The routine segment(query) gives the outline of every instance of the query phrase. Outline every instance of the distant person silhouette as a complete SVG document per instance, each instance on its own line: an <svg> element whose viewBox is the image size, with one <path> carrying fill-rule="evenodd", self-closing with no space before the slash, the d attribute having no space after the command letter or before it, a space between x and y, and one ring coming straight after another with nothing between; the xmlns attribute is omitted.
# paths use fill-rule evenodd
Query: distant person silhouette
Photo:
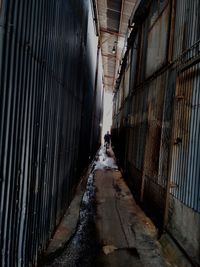
<svg viewBox="0 0 200 267"><path fill-rule="evenodd" d="M109 131L107 131L107 132L104 136L104 144L106 147L107 148L110 146L111 142L111 134L110 136Z"/></svg>

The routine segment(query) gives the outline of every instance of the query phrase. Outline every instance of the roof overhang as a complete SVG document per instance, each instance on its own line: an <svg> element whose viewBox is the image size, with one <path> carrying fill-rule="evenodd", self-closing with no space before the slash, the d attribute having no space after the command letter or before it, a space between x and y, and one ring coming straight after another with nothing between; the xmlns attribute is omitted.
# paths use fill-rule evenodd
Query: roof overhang
<svg viewBox="0 0 200 267"><path fill-rule="evenodd" d="M123 53L124 48L129 29L128 27L130 18L137 1L138 0L93 0L95 3L97 12L99 33L101 50L102 50L103 63L104 77L104 85L106 91L113 92L118 70Z"/></svg>

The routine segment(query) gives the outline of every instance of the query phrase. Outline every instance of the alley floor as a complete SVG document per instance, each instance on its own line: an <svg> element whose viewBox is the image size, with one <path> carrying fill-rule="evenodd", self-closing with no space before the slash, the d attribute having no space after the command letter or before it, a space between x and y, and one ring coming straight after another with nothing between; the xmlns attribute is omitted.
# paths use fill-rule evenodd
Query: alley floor
<svg viewBox="0 0 200 267"><path fill-rule="evenodd" d="M69 226L64 231L61 223L59 239L54 238L49 246L56 248L56 243L59 249L59 253L54 253L54 257L44 264L45 267L78 267L101 266L110 267L138 267L142 266L155 267L170 266L170 264L164 259L160 245L157 241L157 230L151 221L137 205L119 170L115 163L114 156L110 149L106 155L105 148L101 148L89 172L85 191L80 202L80 212L78 221L75 232L66 240L63 240L62 233L69 232ZM63 241L63 249L59 247Z"/></svg>

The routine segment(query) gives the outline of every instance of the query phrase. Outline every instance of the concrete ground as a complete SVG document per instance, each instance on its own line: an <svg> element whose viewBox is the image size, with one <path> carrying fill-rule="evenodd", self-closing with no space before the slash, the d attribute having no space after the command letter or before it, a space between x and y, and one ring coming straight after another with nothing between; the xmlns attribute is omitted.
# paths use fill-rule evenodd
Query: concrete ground
<svg viewBox="0 0 200 267"><path fill-rule="evenodd" d="M147 218L140 208L137 205L133 197L122 176L121 172L111 165L111 169L106 167L101 168L101 162L104 166L104 162L111 160L104 153L100 157L100 164L97 166L94 178L94 185L96 189L97 216L96 221L97 230L101 247L101 253L98 255L97 260L98 266L134 267L145 266L169 266L161 255L161 250L158 242L157 241L157 232L155 227L149 218Z"/></svg>
<svg viewBox="0 0 200 267"><path fill-rule="evenodd" d="M96 160L90 168L87 181L82 180L78 188L77 193L66 215L57 230L45 254L45 260L41 266L58 267L91 267L95 266L98 267L102 266L109 267L148 267L177 266L170 263L163 254L161 245L157 240L157 231L153 223L144 213L136 203L119 170L115 163L114 156L112 150L108 150L106 155L104 147L99 152Z"/></svg>

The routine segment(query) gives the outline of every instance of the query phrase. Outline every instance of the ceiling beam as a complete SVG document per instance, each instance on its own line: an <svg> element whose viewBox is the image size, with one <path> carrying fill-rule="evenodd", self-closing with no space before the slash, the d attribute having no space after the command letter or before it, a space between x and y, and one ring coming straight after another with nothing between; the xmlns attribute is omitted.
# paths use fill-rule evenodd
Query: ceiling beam
<svg viewBox="0 0 200 267"><path fill-rule="evenodd" d="M120 20L119 27L119 31L118 31L120 35L122 25L123 17L125 2L125 0L122 0L121 5L121 9ZM117 64L119 60L116 55L116 62L114 70L113 85L113 90L114 88L115 82L115 78L116 72ZM116 54L117 56L117 53Z"/></svg>
<svg viewBox="0 0 200 267"><path fill-rule="evenodd" d="M113 31L111 31L107 29L101 27L100 30L102 33L105 33L117 36L124 37L124 35L118 33Z"/></svg>
<svg viewBox="0 0 200 267"><path fill-rule="evenodd" d="M116 60L120 60L121 59L115 56L117 55L107 54L102 54L102 57L106 57L110 59Z"/></svg>
<svg viewBox="0 0 200 267"><path fill-rule="evenodd" d="M119 34L121 31L123 17L124 12L125 0L122 0L121 9L120 21L119 26ZM124 37L124 36L123 35L123 37Z"/></svg>
<svg viewBox="0 0 200 267"><path fill-rule="evenodd" d="M105 75L104 76L104 77L109 79L113 79L113 76Z"/></svg>
<svg viewBox="0 0 200 267"><path fill-rule="evenodd" d="M111 54L102 54L103 57L114 58L115 58L115 55Z"/></svg>

